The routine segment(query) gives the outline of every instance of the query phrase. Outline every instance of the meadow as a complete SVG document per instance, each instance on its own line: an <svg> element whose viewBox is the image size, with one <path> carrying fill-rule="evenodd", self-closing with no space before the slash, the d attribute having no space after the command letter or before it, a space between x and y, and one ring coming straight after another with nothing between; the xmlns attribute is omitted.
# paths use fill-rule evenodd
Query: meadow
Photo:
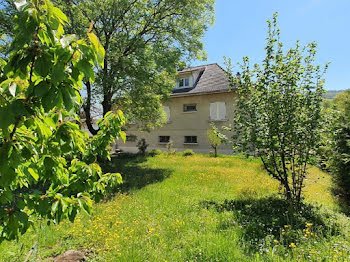
<svg viewBox="0 0 350 262"><path fill-rule="evenodd" d="M179 154L169 155L164 153L156 156L117 157L104 164L104 169L122 172L124 182L116 194L103 202L95 205L93 215L80 214L74 223L64 222L58 225L47 226L44 221L37 221L35 229L30 230L17 241L3 242L0 246L0 261L23 261L34 242L39 242L31 258L40 261L50 261L67 250L73 249L83 251L87 256L89 261L350 261L350 222L341 207L339 198L334 195L331 176L314 167L310 167L305 189L305 199L299 210L285 202L281 196L279 184L267 175L258 159L246 159L240 156L222 156L215 158L203 155L183 156Z"/></svg>

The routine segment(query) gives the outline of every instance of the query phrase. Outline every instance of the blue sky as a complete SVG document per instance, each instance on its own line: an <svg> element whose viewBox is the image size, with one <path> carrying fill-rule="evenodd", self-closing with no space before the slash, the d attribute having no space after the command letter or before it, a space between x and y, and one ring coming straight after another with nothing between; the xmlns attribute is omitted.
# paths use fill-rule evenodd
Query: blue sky
<svg viewBox="0 0 350 262"><path fill-rule="evenodd" d="M234 63L241 61L243 56L249 56L253 63L260 63L264 57L264 50L267 27L266 20L271 18L274 12L279 12L279 23L281 30L281 38L286 47L292 47L296 40L300 40L303 45L315 40L318 45L317 63L322 65L327 62L331 62L328 72L325 76L326 80L325 89L331 90L350 89L350 0L227 0L216 0L215 25L208 30L203 39L208 56L207 62L194 61L193 65L216 62L223 66L223 56L230 57Z"/></svg>

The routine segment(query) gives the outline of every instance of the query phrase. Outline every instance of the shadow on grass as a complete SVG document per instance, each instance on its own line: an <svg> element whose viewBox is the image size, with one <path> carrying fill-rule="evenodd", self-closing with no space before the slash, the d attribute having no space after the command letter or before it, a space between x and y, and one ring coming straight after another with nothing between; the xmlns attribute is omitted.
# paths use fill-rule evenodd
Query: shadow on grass
<svg viewBox="0 0 350 262"><path fill-rule="evenodd" d="M168 169L150 168L143 164L150 156L146 156L134 154L123 154L123 155L112 157L111 161L101 164L102 168L104 172L117 172L121 173L123 179L123 183L118 187L118 191L124 192L128 192L136 189L140 189L149 184L160 182L169 177L172 171Z"/></svg>
<svg viewBox="0 0 350 262"><path fill-rule="evenodd" d="M341 229L335 224L331 217L326 214L321 214L317 208L308 204L301 204L300 208L291 205L285 200L275 197L267 197L269 198L255 199L226 200L221 203L210 201L201 202L203 206L208 209L212 208L218 212L232 212L232 219L226 220L219 225L219 230L224 230L234 226L239 226L242 235L241 237L245 245L249 251L257 251L260 245L265 242L268 238L280 241L282 237L285 245L298 242L304 235L306 227L306 223L312 223L311 231L318 235L325 236L339 234Z"/></svg>

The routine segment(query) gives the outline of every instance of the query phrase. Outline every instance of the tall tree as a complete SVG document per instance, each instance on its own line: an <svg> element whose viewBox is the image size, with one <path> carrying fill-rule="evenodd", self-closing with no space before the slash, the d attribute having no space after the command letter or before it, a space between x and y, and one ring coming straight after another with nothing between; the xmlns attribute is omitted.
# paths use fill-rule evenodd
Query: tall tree
<svg viewBox="0 0 350 262"><path fill-rule="evenodd" d="M106 52L104 60L104 68L98 71L95 85L86 80L86 101L84 107L88 128L93 135L98 131L93 128L91 121L91 106L95 103L101 103L103 115L114 108L119 108L124 111L128 119L138 122L142 128L149 129L160 124L162 117L161 100L166 99L173 87L177 69L183 61L195 58L204 58L203 45L201 39L208 26L213 23L213 11L214 0L82 0L78 1L70 0L55 0L65 11L71 20L69 32L81 34L86 26L93 22L93 30L99 38Z"/></svg>
<svg viewBox="0 0 350 262"><path fill-rule="evenodd" d="M277 14L275 14L272 21L268 21L268 32L266 49L266 57L261 65L255 65L252 69L249 64L249 59L245 57L241 69L241 76L233 76L229 65L229 75L233 85L237 86L238 92L238 98L236 110L236 118L233 127L235 133L233 137L236 146L248 154L255 153L260 157L268 173L280 182L285 191L285 195L288 200L299 203L302 197L302 190L304 186L304 179L307 173L308 164L312 161L319 141L321 120L321 107L324 82L322 78L325 69L315 65L316 44L312 43L302 48L298 41L295 47L285 52L283 48L283 44L280 40L280 31L277 25Z"/></svg>

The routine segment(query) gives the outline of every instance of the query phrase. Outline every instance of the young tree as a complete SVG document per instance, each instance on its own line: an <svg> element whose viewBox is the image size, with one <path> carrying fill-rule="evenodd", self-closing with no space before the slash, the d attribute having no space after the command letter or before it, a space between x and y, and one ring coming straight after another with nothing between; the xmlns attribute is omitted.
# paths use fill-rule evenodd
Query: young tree
<svg viewBox="0 0 350 262"><path fill-rule="evenodd" d="M274 14L272 21L268 21L268 32L266 49L266 57L261 66L257 65L250 67L248 58L244 58L241 68L242 72L239 77L232 76L232 68L228 61L229 75L233 85L237 86L238 98L236 109L236 118L233 126L234 134L233 139L236 147L249 154L257 154L261 159L266 170L271 176L279 181L284 188L286 198L291 201L299 203L302 197L302 191L304 184L304 179L307 174L308 163L312 160L319 140L319 129L321 122L321 107L324 81L322 77L327 67L323 68L314 65L316 50L316 43L312 43L302 48L297 40L295 47L285 52L280 37L280 31L277 26L277 14Z"/></svg>
<svg viewBox="0 0 350 262"><path fill-rule="evenodd" d="M207 130L207 135L208 141L211 146L214 150L214 156L217 157L217 148L221 145L222 141L220 137L218 135L215 127L213 126L211 126L211 128Z"/></svg>
<svg viewBox="0 0 350 262"><path fill-rule="evenodd" d="M120 127L124 122L123 112L108 113L99 122L100 131L90 141L86 132L81 131L75 121L79 121L79 116L76 112L82 102L79 92L84 77L90 81L94 80L94 66L103 65L104 50L96 36L89 31L82 40L73 35L64 35L63 25L69 21L66 16L48 0L40 1L35 0L29 1L22 0L14 3L19 10L14 18L15 25L9 54L0 59L0 209L0 240L17 238L20 233L26 232L36 218L40 217L58 223L65 218L74 219L79 210L90 211L93 200L100 200L108 190L121 181L120 173L103 174L96 158L109 157L108 146L116 137L125 137Z"/></svg>

